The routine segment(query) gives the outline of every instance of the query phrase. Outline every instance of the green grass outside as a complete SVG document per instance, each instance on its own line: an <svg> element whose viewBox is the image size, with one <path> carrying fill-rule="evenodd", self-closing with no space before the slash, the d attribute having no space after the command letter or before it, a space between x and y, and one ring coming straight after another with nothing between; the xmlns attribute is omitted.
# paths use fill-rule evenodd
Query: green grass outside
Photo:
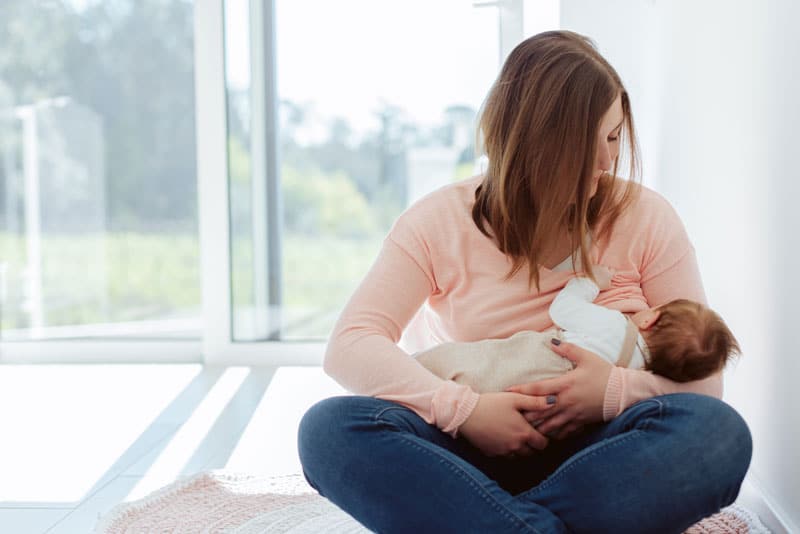
<svg viewBox="0 0 800 534"><path fill-rule="evenodd" d="M52 326L198 316L201 305L199 249L197 236L188 235L117 233L79 236L47 236L42 241L42 284L46 326ZM283 264L284 306L289 309L312 310L322 313L341 308L380 250L381 237L363 240L328 237L310 237L286 235L283 242L284 260ZM0 232L0 263L6 263L6 292L2 304L2 329L27 328L30 322L29 312L24 309L26 265L24 237ZM236 306L248 306L252 289L252 249L247 241L235 241L233 258L234 302ZM316 326L316 336L327 328Z"/></svg>

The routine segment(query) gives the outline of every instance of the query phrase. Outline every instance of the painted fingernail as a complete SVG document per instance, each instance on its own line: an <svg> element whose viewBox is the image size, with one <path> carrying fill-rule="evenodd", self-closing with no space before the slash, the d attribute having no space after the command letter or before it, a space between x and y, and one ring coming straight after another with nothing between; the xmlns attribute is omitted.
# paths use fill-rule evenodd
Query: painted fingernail
<svg viewBox="0 0 800 534"><path fill-rule="evenodd" d="M549 405L555 404L556 402L556 396L554 395L548 395L546 398L546 403Z"/></svg>
<svg viewBox="0 0 800 534"><path fill-rule="evenodd" d="M551 341L552 344L557 346L561 344L561 340L560 340L556 338L552 338Z"/></svg>

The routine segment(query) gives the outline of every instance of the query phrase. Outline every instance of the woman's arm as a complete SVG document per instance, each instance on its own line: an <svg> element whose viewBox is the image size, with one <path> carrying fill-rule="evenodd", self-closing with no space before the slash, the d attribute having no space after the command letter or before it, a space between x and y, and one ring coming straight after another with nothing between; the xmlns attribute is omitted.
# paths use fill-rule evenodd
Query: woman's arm
<svg viewBox="0 0 800 534"><path fill-rule="evenodd" d="M395 401L411 409L426 421L455 436L458 428L468 418L478 401L479 395L466 386L443 380L426 369L397 345L403 330L422 304L436 288L431 275L389 237L385 241L378 258L345 307L330 337L323 365L325 371L345 388L355 393Z"/></svg>
<svg viewBox="0 0 800 534"><path fill-rule="evenodd" d="M588 423L612 418L637 401L659 395L680 392L690 392L722 397L722 377L720 373L700 381L677 383L643 370L625 369L612 366L596 355L569 344L563 344L553 350L574 361L575 369L560 377L517 386L508 390L533 395L555 395L557 400L555 413L537 427L542 433L562 438ZM649 305L656 306L677 298L691 299L702 303L706 301L694 250L679 216L664 198L651 191L643 191L643 199L633 209L625 224L615 230L616 255L637 258L641 290Z"/></svg>
<svg viewBox="0 0 800 534"><path fill-rule="evenodd" d="M426 421L454 437L460 433L485 454L491 456L511 454L527 456L547 446L547 439L530 426L522 412L541 419L553 408L542 398L502 392L479 395L467 386L440 379L396 345L401 333L421 305L435 288L430 269L426 270L390 238L386 239L382 250L373 266L346 306L330 338L323 366L327 373L350 391L393 401L410 408Z"/></svg>
<svg viewBox="0 0 800 534"><path fill-rule="evenodd" d="M606 390L603 409L603 419L607 421L615 417L628 407L638 401L655 396L673 393L686 392L697 393L722 398L722 372L717 373L703 380L679 383L643 370L615 367L610 374ZM657 306L678 298L685 298L706 304L706 300L695 255L694 249L690 246L682 257L670 266L656 275L649 278L643 278L641 285L644 296L651 306Z"/></svg>

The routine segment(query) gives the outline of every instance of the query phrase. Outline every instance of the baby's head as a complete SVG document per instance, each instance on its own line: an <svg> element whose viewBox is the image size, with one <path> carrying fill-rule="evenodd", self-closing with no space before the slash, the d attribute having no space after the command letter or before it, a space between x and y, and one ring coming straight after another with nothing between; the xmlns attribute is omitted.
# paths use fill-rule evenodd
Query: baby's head
<svg viewBox="0 0 800 534"><path fill-rule="evenodd" d="M718 314L701 304L690 300L678 299L651 310L650 319L640 326L650 354L645 369L679 382L685 382L705 378L722 369L728 360L734 355L740 353L740 348L736 339Z"/></svg>

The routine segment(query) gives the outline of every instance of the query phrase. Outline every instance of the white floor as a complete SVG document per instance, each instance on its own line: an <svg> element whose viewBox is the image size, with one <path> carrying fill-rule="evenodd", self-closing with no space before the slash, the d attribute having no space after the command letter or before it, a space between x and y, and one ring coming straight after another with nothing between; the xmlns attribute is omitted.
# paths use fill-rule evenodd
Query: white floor
<svg viewBox="0 0 800 534"><path fill-rule="evenodd" d="M120 502L137 499L179 477L208 469L222 468L257 474L284 474L301 472L296 452L296 429L302 415L315 401L344 391L316 367L246 368L213 368L190 365L41 365L37 366L0 366L0 532L12 534L70 534L91 532L100 516Z"/></svg>
<svg viewBox="0 0 800 534"><path fill-rule="evenodd" d="M120 502L138 499L180 477L209 469L225 469L256 474L285 474L301 472L296 452L296 431L301 416L315 401L344 391L317 367L250 368L246 367L217 368L194 365L4 365L0 367L0 534L71 534L92 532L99 517ZM747 483L739 500L759 513L776 534L786 532L774 519L752 486Z"/></svg>

